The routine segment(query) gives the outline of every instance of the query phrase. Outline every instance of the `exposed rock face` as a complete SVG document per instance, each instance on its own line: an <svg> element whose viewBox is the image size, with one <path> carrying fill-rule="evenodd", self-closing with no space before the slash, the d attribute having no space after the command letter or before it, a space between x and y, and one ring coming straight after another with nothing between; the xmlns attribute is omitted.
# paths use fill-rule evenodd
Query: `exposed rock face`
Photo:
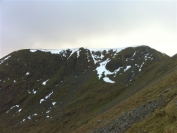
<svg viewBox="0 0 177 133"><path fill-rule="evenodd" d="M92 132L95 133L123 133L128 129L130 128L133 123L143 120L145 117L153 113L156 109L164 106L167 105L166 98L164 97L160 97L143 105L137 107L129 111L125 112L124 112L114 121L109 122L106 126L98 129Z"/></svg>

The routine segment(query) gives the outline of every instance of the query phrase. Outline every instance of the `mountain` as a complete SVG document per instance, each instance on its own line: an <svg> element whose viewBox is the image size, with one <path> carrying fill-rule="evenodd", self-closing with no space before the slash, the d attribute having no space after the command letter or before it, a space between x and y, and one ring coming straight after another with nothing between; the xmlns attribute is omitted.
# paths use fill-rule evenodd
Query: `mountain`
<svg viewBox="0 0 177 133"><path fill-rule="evenodd" d="M82 133L91 132L97 133L106 132L151 132L151 130L155 132L168 132L171 130L177 131L175 126L177 116L175 112L177 90L176 89L176 77L177 73L176 64L176 56L170 57L165 54L158 51L147 46L141 46L137 47L133 47L113 49L91 49L83 48L58 50L28 49L15 51L4 57L0 61L0 132L5 133L20 133L24 132L28 133L53 133L84 132ZM159 126L156 122L160 123Z"/></svg>

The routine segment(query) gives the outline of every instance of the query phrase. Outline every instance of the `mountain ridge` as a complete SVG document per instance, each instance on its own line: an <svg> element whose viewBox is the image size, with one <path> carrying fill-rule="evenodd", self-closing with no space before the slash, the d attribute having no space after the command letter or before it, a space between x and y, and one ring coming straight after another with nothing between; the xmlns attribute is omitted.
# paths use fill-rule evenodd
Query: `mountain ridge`
<svg viewBox="0 0 177 133"><path fill-rule="evenodd" d="M1 128L0 132L50 132L72 132L90 121L95 117L104 113L119 103L120 103L139 92L145 87L151 84L156 80L158 80L163 76L167 74L163 73L177 65L170 60L176 60L147 46L140 46L138 47L130 47L123 49L109 49L100 51L94 50L94 51L84 48L61 50L52 52L49 50L39 50L29 49L13 52L1 59L0 66L0 102L1 112L0 110L1 123L0 127L10 127L8 128ZM49 124L48 130L44 127L47 123ZM36 125L32 123L36 121Z"/></svg>

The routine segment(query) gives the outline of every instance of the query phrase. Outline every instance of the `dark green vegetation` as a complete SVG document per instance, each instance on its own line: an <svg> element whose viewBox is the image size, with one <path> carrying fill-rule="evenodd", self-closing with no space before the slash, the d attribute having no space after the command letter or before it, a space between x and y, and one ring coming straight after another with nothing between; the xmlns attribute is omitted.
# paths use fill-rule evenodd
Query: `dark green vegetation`
<svg viewBox="0 0 177 133"><path fill-rule="evenodd" d="M140 111L138 107L145 105L152 105L147 103L157 99L163 95L164 104L157 106L153 105L153 111L144 113L142 118L134 120L132 125L125 126L126 132L138 132L171 133L176 132L176 121L177 117L176 110L177 78L177 60L176 56L170 57L146 46L124 49L118 53L113 49L102 51L92 51L88 49L81 48L72 54L72 50L65 50L60 52L60 54L52 54L49 52L44 52L39 50L35 52L31 52L27 49L14 52L1 59L0 66L0 132L5 133L21 133L26 132L33 133L48 133L89 132L98 131L99 128L104 130L111 125L115 125L115 119L119 117L124 112L129 112L134 109ZM105 66L112 74L107 75L105 71L99 80L96 68L99 68L100 63L107 60L111 60ZM103 80L107 77L116 83L108 83ZM9 56L8 60L3 60ZM46 86L42 84L46 81ZM117 127L111 126L115 129Z"/></svg>

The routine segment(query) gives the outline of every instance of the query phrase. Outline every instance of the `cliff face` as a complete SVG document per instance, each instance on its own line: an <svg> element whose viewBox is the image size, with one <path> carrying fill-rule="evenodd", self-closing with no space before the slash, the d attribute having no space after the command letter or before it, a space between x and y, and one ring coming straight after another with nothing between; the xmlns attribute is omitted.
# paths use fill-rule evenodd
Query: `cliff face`
<svg viewBox="0 0 177 133"><path fill-rule="evenodd" d="M120 49L90 49L84 48L60 50L21 50L13 52L0 60L0 119L0 132L61 132L74 132L76 129L79 132L85 132L85 129L89 128L89 123L97 117L113 108L118 104L122 102L144 90L144 88L151 85L156 81L160 80L161 77L167 74L166 72L171 71L176 65L173 59L147 46L142 46L138 47L132 47ZM165 102L161 105L157 97L153 99L149 99L150 103L144 103L144 105L135 105L134 109L127 110L126 113L116 117L119 123L125 119L130 119L129 123L125 122L125 127L119 132L124 132L131 127L133 123L144 119L148 115L153 113L157 109L168 104ZM107 132L109 128L100 128L86 131ZM142 115L137 111L141 109L145 111ZM133 114L128 117L124 117L125 114ZM98 123L105 127L102 121ZM136 120L132 116L136 116ZM83 128L83 124L87 128ZM132 113L138 114L137 116ZM112 130L116 132L117 130Z"/></svg>

